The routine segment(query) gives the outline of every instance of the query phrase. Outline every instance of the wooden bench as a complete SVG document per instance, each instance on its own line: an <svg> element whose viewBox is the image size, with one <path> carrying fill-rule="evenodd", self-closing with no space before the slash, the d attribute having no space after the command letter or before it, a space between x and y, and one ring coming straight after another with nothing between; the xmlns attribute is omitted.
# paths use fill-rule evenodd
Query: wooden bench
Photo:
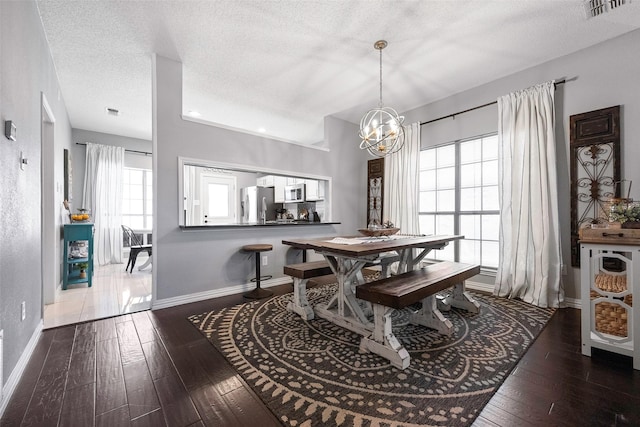
<svg viewBox="0 0 640 427"><path fill-rule="evenodd" d="M288 265L284 266L284 274L291 276L293 279L293 288L294 292L292 300L287 304L287 310L299 314L303 319L310 320L314 318L314 313L312 307L310 306L306 297L306 286L309 279L328 275L333 273L327 261L315 261Z"/></svg>
<svg viewBox="0 0 640 427"><path fill-rule="evenodd" d="M453 324L438 310L435 294L449 288L454 287L452 294L444 299L448 304L474 312L479 312L479 304L464 290L464 281L480 272L480 267L475 265L444 261L422 268L361 285L356 288L356 297L371 302L373 307L374 329L370 337L365 336L361 341L360 350L373 352L387 358L395 366L401 369L408 368L411 357L392 332L391 309L401 309L422 301L421 309L410 316L410 323L417 324L436 329L443 334L450 335L453 331Z"/></svg>

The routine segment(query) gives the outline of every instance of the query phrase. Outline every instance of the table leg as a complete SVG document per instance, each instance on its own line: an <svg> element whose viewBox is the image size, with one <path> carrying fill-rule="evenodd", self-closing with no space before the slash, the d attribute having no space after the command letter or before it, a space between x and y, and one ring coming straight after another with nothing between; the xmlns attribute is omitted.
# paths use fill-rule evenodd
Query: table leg
<svg viewBox="0 0 640 427"><path fill-rule="evenodd" d="M403 249L398 251L399 259L397 274L405 273L413 268L411 260L411 249Z"/></svg>
<svg viewBox="0 0 640 427"><path fill-rule="evenodd" d="M326 305L320 304L315 307L315 312L317 316L323 318L348 329L367 336L374 326L368 320L363 310L360 306L357 299L352 291L351 284L366 263L366 261L348 259L325 255L338 281L338 289L336 293Z"/></svg>

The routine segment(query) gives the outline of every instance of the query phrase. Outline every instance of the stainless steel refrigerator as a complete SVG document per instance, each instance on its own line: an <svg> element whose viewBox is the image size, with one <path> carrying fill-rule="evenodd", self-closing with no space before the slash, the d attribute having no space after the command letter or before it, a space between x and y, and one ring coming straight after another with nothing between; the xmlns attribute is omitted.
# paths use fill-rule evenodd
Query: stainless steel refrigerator
<svg viewBox="0 0 640 427"><path fill-rule="evenodd" d="M274 188L268 187L262 187L252 186L241 189L241 210L243 223L259 223L268 221L272 221L276 219L276 209L282 205L274 203Z"/></svg>

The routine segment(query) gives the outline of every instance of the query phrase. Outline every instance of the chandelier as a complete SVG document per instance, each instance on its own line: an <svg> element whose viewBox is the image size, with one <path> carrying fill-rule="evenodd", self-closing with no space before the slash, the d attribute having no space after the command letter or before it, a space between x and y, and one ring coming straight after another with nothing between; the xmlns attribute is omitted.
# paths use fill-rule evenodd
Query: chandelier
<svg viewBox="0 0 640 427"><path fill-rule="evenodd" d="M380 51L380 91L378 107L370 110L361 118L359 136L362 140L360 144L360 149L367 149L373 156L382 157L394 153L401 149L404 143L405 136L403 126L404 117L399 115L393 108L388 107L384 107L382 99L382 51L387 45L386 40L379 40L374 44L374 48Z"/></svg>

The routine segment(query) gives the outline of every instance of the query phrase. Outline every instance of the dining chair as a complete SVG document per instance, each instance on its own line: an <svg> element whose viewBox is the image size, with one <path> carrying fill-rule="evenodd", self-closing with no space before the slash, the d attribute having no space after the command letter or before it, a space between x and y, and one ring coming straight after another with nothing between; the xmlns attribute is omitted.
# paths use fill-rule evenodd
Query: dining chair
<svg viewBox="0 0 640 427"><path fill-rule="evenodd" d="M128 263L125 269L126 272L128 269L131 274L134 268L137 258L138 254L141 252L146 251L149 257L153 256L152 255L152 244L144 244L140 239L133 231L129 226L121 225L122 228L130 243L130 250Z"/></svg>

